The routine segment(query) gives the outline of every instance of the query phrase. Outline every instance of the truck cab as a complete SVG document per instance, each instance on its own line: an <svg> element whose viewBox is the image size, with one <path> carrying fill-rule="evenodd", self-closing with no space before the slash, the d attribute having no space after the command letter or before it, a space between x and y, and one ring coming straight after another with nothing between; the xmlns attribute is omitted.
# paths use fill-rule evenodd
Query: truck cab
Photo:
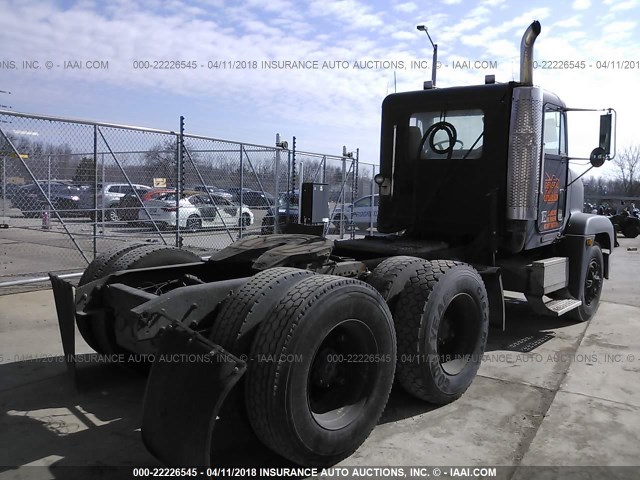
<svg viewBox="0 0 640 480"><path fill-rule="evenodd" d="M369 238L339 242L336 248L343 255L373 258L399 252L427 259L448 259L470 263L480 271L498 273L500 288L526 293L535 308L547 314L556 304L577 309L584 298L586 268L593 243L601 251L603 275L608 278L608 257L616 241L611 223L605 218L583 213L583 186L578 174L571 170L568 143L567 106L558 96L533 84L532 73L533 43L540 30L539 22L534 22L525 33L521 47L521 77L519 82L498 83L489 75L481 85L435 89L427 81L423 90L389 95L382 104L380 172L375 178L380 194L377 228L380 232L389 234L388 238ZM599 145L592 153L591 163L597 167L610 157L612 114L610 109L601 118ZM561 281L544 277L552 270L534 266L558 264ZM541 300L546 293L558 298L552 302Z"/></svg>

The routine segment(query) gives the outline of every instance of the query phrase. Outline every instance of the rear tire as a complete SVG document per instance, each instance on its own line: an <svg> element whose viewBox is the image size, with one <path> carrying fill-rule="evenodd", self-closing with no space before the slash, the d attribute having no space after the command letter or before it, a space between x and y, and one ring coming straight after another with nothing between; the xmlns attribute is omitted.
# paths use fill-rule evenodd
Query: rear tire
<svg viewBox="0 0 640 480"><path fill-rule="evenodd" d="M214 323L209 337L211 341L219 345L229 352L239 357L248 355L256 332L263 321L269 318L272 311L280 300L292 286L314 273L310 271L285 267L276 267L260 272L254 276L235 293L223 303ZM229 394L219 415L224 423L230 425L235 434L246 439L251 438L255 439L255 435L249 423L244 400L245 378L242 378L236 387Z"/></svg>
<svg viewBox="0 0 640 480"><path fill-rule="evenodd" d="M119 258L132 250L147 246L149 245L142 243L141 244L121 245L108 250L100 254L90 263L80 279L78 285L81 286L107 275L108 274L103 272L110 272L110 265L112 264Z"/></svg>
<svg viewBox="0 0 640 480"><path fill-rule="evenodd" d="M118 211L114 208L110 208L110 209L106 211L105 216L107 221L112 222L119 222L120 220L120 216Z"/></svg>
<svg viewBox="0 0 640 480"><path fill-rule="evenodd" d="M130 249L111 261L101 272L102 277L123 270L189 263L201 261L200 257L188 251L169 246L141 245ZM128 353L117 344L114 328L115 320L112 310L107 307L103 309L103 315L97 315L90 319L92 332L98 347L97 352L106 354Z"/></svg>
<svg viewBox="0 0 640 480"><path fill-rule="evenodd" d="M388 307L382 298L373 288L361 281L326 275L313 275L290 288L270 315L270 321L262 323L254 339L245 386L245 399L248 416L255 433L266 446L299 465L320 466L332 465L347 457L362 444L376 424L386 404L393 382L396 349L393 322Z"/></svg>
<svg viewBox="0 0 640 480"><path fill-rule="evenodd" d="M407 282L415 275L418 268L423 267L428 263L426 260L416 257L408 256L395 256L386 259L377 266L373 271L371 276L367 278L367 282L375 288L380 293L387 303L392 313L394 313L398 297L403 290Z"/></svg>
<svg viewBox="0 0 640 480"><path fill-rule="evenodd" d="M107 250L96 257L88 266L78 282L78 286L82 286L107 275L110 270L110 266L119 258L130 251L147 245L143 244L134 244L130 245L120 246ZM77 316L76 321L79 330L82 336L89 346L99 353L104 354L106 353L100 346L93 332L92 323L86 316Z"/></svg>
<svg viewBox="0 0 640 480"><path fill-rule="evenodd" d="M484 283L475 269L467 264L451 261L440 260L429 262L417 269L399 296L394 317L398 340L398 354L397 377L399 382L406 391L416 397L435 404L447 404L460 397L467 389L475 377L486 345L489 321L488 297Z"/></svg>
<svg viewBox="0 0 640 480"><path fill-rule="evenodd" d="M235 355L248 354L254 335L261 322L268 316L277 303L291 286L314 273L310 271L286 267L276 267L262 271L254 276L227 300L223 304L218 314L210 335L209 339Z"/></svg>
<svg viewBox="0 0 640 480"><path fill-rule="evenodd" d="M340 234L341 223L342 224L344 224L344 228L343 232L347 232L348 231L346 221L346 217L345 217L341 214L336 214L332 221L333 227L330 233L333 234Z"/></svg>

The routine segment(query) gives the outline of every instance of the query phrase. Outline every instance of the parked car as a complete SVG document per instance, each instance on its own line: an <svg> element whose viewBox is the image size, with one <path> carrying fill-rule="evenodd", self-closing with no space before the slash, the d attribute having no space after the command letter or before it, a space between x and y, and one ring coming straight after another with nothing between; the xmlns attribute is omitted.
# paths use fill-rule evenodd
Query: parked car
<svg viewBox="0 0 640 480"><path fill-rule="evenodd" d="M82 193L80 206L93 221L101 221L103 211L105 220L115 222L120 221L118 206L119 200L127 194L133 194L133 187L140 193L144 194L152 188L148 186L139 184L130 185L127 183L99 183L97 186L97 192L93 187ZM94 211L94 198L97 198L97 203L98 211Z"/></svg>
<svg viewBox="0 0 640 480"><path fill-rule="evenodd" d="M13 207L20 209L25 217L30 218L35 218L41 216L43 211L50 207L46 197L49 196L51 203L60 216L76 216L82 214L79 209L80 201L81 189L77 186L60 182L52 182L49 183L45 182L38 182L45 194L44 196L37 184L32 184L25 185L14 191L11 202Z"/></svg>
<svg viewBox="0 0 640 480"><path fill-rule="evenodd" d="M260 209L268 208L275 205L275 199L273 195L262 191L243 188L228 188L226 191L232 195L232 201L239 204L241 203L252 208L262 208ZM240 201L242 196L242 202Z"/></svg>
<svg viewBox="0 0 640 480"><path fill-rule="evenodd" d="M277 204L278 212L278 220L280 233L287 223L298 223L299 190L294 190L294 192L280 192ZM270 206L262 220L261 231L262 236L274 233L275 206Z"/></svg>
<svg viewBox="0 0 640 480"><path fill-rule="evenodd" d="M233 195L221 188L209 185L196 185L188 189L190 190L200 192L206 192L224 197L232 201Z"/></svg>
<svg viewBox="0 0 640 480"><path fill-rule="evenodd" d="M7 200L11 200L14 194L14 193L18 192L23 185L8 183L4 189L2 185L0 185L0 198L6 198Z"/></svg>
<svg viewBox="0 0 640 480"><path fill-rule="evenodd" d="M341 203L329 208L329 212L331 219L329 226L329 233L340 233L340 223L344 222L344 231L348 232L355 228L361 230L370 230L371 226L371 217L373 217L373 227L376 229L379 199L378 193L373 196L373 206L371 205L372 199L372 195L367 195L360 198L352 204L348 203L344 205L344 211ZM279 223L282 228L287 223L297 223L298 219L299 198L298 189L292 193L281 193L278 203L278 211ZM261 233L264 235L274 233L273 229L275 213L273 208L269 208L262 222L262 229Z"/></svg>
<svg viewBox="0 0 640 480"><path fill-rule="evenodd" d="M188 230L195 231L205 227L218 227L235 228L239 226L247 227L254 223L254 215L248 207L234 204L226 197L219 195L200 193L195 194L185 193L179 201L179 223L180 227ZM178 209L176 205L176 192L163 194L156 199L144 203L145 209L140 209L139 214L140 221L148 221L147 213L155 223L168 227L176 225L176 214Z"/></svg>
<svg viewBox="0 0 640 480"><path fill-rule="evenodd" d="M115 209L120 221L137 221L139 218L139 211L142 206L142 203L159 197L164 194L168 193L175 192L175 188L153 188L150 190L136 189L138 196L133 193L129 193L120 198ZM138 198L139 195L140 201Z"/></svg>
<svg viewBox="0 0 640 480"><path fill-rule="evenodd" d="M379 194L364 196L358 199L352 204L345 204L344 211L341 204L338 204L333 212L333 218L332 222L335 229L339 230L341 221L345 222L345 231L354 228L358 230L370 230L372 222L374 230L377 225L377 220L379 200Z"/></svg>

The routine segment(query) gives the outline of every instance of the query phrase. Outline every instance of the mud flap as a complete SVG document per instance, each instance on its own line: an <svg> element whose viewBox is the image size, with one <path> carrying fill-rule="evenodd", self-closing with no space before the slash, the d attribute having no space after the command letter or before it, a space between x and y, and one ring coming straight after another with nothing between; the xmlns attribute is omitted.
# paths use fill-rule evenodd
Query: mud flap
<svg viewBox="0 0 640 480"><path fill-rule="evenodd" d="M211 466L212 437L214 426L224 400L246 370L246 363L232 355L194 331L172 325L159 339L159 345L146 387L142 427L142 436L146 447L152 454L166 465L199 466Z"/></svg>
<svg viewBox="0 0 640 480"><path fill-rule="evenodd" d="M75 383L76 378L75 357L75 307L73 285L53 274L49 274L50 280L52 287L58 320L65 361L71 380Z"/></svg>

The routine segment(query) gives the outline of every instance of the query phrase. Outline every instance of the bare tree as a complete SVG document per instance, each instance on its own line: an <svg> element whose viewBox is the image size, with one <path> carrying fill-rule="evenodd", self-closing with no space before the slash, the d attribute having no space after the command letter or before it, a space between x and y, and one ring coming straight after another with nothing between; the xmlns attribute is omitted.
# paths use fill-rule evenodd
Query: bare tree
<svg viewBox="0 0 640 480"><path fill-rule="evenodd" d="M621 185L622 193L627 196L633 196L640 192L640 145L636 145L625 148L613 161L617 169L617 173L616 177Z"/></svg>
<svg viewBox="0 0 640 480"><path fill-rule="evenodd" d="M175 141L166 140L152 147L144 153L144 158L148 173L153 177L175 178L176 173L177 155L177 147Z"/></svg>

